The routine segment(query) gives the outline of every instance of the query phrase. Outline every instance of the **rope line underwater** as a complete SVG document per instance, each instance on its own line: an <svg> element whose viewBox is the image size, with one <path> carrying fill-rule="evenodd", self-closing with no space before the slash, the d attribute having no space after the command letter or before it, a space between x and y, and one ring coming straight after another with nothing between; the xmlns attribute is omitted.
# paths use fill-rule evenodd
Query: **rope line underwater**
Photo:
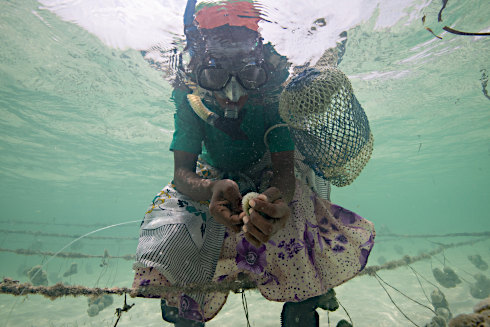
<svg viewBox="0 0 490 327"><path fill-rule="evenodd" d="M100 296L105 294L114 295L122 295L126 293L132 297L141 296L146 294L185 293L189 293L197 290L207 292L225 292L232 291L236 293L240 293L244 290L256 289L256 284L248 279L231 281L225 281L217 283L211 283L194 285L180 286L167 286L151 287L129 288L125 287L101 288L93 288L77 285L78 286L66 285L61 282L51 286L34 286L29 283L21 283L8 277L4 277L2 282L0 282L0 294L8 294L18 296L30 294L38 294L53 300L60 297L67 296Z"/></svg>
<svg viewBox="0 0 490 327"><path fill-rule="evenodd" d="M6 230L0 229L0 233L13 234L26 234L36 236L58 237L67 238L78 238L83 235L74 235L54 233L49 233L38 231L15 230ZM136 240L137 242L138 238L136 237L127 237L107 236L84 236L85 239L108 240Z"/></svg>
<svg viewBox="0 0 490 327"><path fill-rule="evenodd" d="M29 249L10 249L0 248L0 252L8 252L23 255L31 255L48 256L52 256L56 254L57 257L77 259L91 258L114 259L121 259L130 261L135 260L136 256L133 254L128 254L120 256L110 256L107 251L102 255L93 255L75 252L62 252L58 253L47 251L41 251Z"/></svg>
<svg viewBox="0 0 490 327"><path fill-rule="evenodd" d="M409 317L404 312L396 303L381 281L380 282L379 277L375 272L375 274L374 276L379 284L383 289L389 298L391 302L402 315L415 326L418 327L422 327L418 325Z"/></svg>
<svg viewBox="0 0 490 327"><path fill-rule="evenodd" d="M392 270L398 268L402 266L406 266L412 263L426 259L429 259L433 256L442 252L447 249L467 245L471 245L483 241L487 240L487 238L482 238L470 241L455 243L445 244L441 244L438 248L428 252L420 254L416 256L410 256L406 255L402 257L402 259L390 261L382 265L368 266L356 276L368 275L374 276L377 271L384 270Z"/></svg>
<svg viewBox="0 0 490 327"><path fill-rule="evenodd" d="M64 222L48 221L40 221L18 220L0 220L0 224L5 224L14 226L25 225L40 225L44 226L49 225L69 227L77 227L98 228L102 227L113 224L109 222L105 223L95 223L91 224L75 223ZM122 227L124 226L119 226Z"/></svg>
<svg viewBox="0 0 490 327"><path fill-rule="evenodd" d="M455 237L490 237L490 231L486 231L482 232L473 232L469 233L469 232L458 233L436 234L423 234L419 235L401 234L397 234L393 233L377 235L378 238L379 236L384 237L407 238L432 238Z"/></svg>
<svg viewBox="0 0 490 327"><path fill-rule="evenodd" d="M483 232L468 232L458 233L436 234L423 234L419 235L401 234L392 233L386 234L381 234L377 235L377 238L382 238L386 237L391 238L433 238L456 237L490 237L490 231L485 231ZM26 234L36 236L56 237L67 238L77 238L81 235L75 235L55 233L48 233L40 231L12 230L0 229L0 233L11 234ZM135 237L102 236L87 236L83 238L89 239L106 240L139 240ZM89 227L94 227L95 225L83 225ZM96 225L98 226L107 226L105 225ZM76 225L69 225L72 226L78 226ZM390 241L388 240L382 240L385 241Z"/></svg>
<svg viewBox="0 0 490 327"><path fill-rule="evenodd" d="M82 286L77 286L67 285L60 283L50 286L34 286L29 283L21 283L11 278L4 278L0 285L0 294L9 294L18 296L28 294L40 294L52 300L65 296L99 296L106 294L122 295L126 293L133 297L148 294L181 293L190 293L198 291L205 292L222 292L226 293L230 291L237 293L247 290L255 289L257 285L246 277L239 279L240 280L215 282L203 284L198 284L183 286L167 286L151 287L129 288L124 287L102 288L93 288ZM368 266L355 277L368 275L376 278L379 270L392 270L404 266L408 266L415 262L427 259L448 249L460 246L471 245L486 240L486 238L482 238L475 240L457 243L441 244L438 248L426 253L415 256L404 255L401 259L391 261L382 265Z"/></svg>
<svg viewBox="0 0 490 327"><path fill-rule="evenodd" d="M51 256L55 255L59 257L77 259L92 258L115 259L121 259L130 261L135 259L135 254L129 254L118 256L112 256L107 253L107 249L103 255L94 255L75 252L61 252L56 254L55 252L26 249L12 249L0 248L0 252L8 252L23 255L28 255ZM375 267L384 267L381 269L394 269L391 268L394 263L399 265L393 268L396 268L407 263L406 259L401 259L386 263L380 266L371 266L366 268L361 274L365 273L366 269L378 269ZM469 233L457 233L457 236L490 236L490 232L483 232L481 233L472 233L473 235L465 235ZM456 246L470 244L474 242L479 242L480 240L476 241L470 241L453 244ZM439 248L428 253L433 255L439 253L444 249L439 250ZM432 235L427 237L446 237L451 234L445 234L443 235ZM418 261L427 257L423 257L419 259L410 259L408 263L411 263L410 260ZM450 244L442 246L448 246L445 248L450 248L454 246ZM396 234L391 234L388 236L393 236ZM397 236L402 238L402 235ZM412 237L419 237L417 236L409 236ZM433 251L439 251L436 253ZM417 258L416 256L411 258Z"/></svg>

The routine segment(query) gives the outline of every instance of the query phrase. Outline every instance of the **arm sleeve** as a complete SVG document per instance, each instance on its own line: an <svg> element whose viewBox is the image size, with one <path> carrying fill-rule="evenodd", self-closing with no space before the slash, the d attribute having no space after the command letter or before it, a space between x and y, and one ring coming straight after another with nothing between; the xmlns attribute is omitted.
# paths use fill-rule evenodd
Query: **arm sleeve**
<svg viewBox="0 0 490 327"><path fill-rule="evenodd" d="M174 115L174 123L175 129L170 147L170 151L178 150L196 154L200 154L202 150L202 143L204 136L203 121L197 116L189 105L186 97L187 93L181 90L174 90L172 95L176 108L176 112Z"/></svg>
<svg viewBox="0 0 490 327"><path fill-rule="evenodd" d="M267 135L267 141L269 148L270 152L294 151L294 143L291 137L288 127L279 127L274 129ZM283 124L284 122L281 118L278 111L278 105L277 103L270 108L266 109L268 113L268 126L271 127L277 124Z"/></svg>

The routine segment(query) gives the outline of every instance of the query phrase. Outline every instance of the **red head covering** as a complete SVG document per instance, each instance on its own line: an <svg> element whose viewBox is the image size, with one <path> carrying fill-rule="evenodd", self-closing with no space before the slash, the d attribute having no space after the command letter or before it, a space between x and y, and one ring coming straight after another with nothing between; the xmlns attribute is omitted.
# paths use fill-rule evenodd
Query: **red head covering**
<svg viewBox="0 0 490 327"><path fill-rule="evenodd" d="M258 31L258 22L261 20L259 11L255 7L253 2L244 0L240 1L235 1L224 1L217 4L199 4L196 9L195 19L200 29L212 29L217 27L226 25L233 26L242 26L254 31Z"/></svg>

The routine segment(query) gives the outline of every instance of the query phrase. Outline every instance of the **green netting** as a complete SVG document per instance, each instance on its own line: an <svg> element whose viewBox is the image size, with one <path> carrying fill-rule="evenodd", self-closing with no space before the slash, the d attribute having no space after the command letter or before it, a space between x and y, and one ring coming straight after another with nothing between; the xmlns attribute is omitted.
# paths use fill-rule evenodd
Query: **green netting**
<svg viewBox="0 0 490 327"><path fill-rule="evenodd" d="M281 95L279 109L281 116L288 125L297 148L305 158L303 162L309 166L317 175L324 178L337 186L344 186L349 184L357 177L368 161L372 152L373 144L373 139L366 114L353 93L352 86L346 75L335 67L326 65L305 69L291 80L285 88Z"/></svg>

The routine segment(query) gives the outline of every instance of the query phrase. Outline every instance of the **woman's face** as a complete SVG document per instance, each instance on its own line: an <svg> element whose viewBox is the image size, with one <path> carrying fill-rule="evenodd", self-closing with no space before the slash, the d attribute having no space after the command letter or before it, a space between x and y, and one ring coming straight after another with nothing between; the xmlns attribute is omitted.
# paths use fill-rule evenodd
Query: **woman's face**
<svg viewBox="0 0 490 327"><path fill-rule="evenodd" d="M237 118L239 112L246 103L249 97L249 92L259 87L265 83L267 79L267 74L260 64L261 49L257 33L246 29L222 28L205 34L204 57L200 65L196 67L196 78L199 85L203 88L212 92L219 105L224 110L226 118Z"/></svg>
<svg viewBox="0 0 490 327"><path fill-rule="evenodd" d="M222 78L225 82L224 83L218 82L220 89L213 91L213 95L222 109L223 109L227 118L227 111L230 118L236 118L238 113L247 102L249 95L247 90L240 82L237 72L239 71L251 61L249 54L245 54L242 52L234 52L230 48L226 51L211 54L212 61L212 65L218 67L222 68L221 72L223 76L219 78L215 77L214 83Z"/></svg>

